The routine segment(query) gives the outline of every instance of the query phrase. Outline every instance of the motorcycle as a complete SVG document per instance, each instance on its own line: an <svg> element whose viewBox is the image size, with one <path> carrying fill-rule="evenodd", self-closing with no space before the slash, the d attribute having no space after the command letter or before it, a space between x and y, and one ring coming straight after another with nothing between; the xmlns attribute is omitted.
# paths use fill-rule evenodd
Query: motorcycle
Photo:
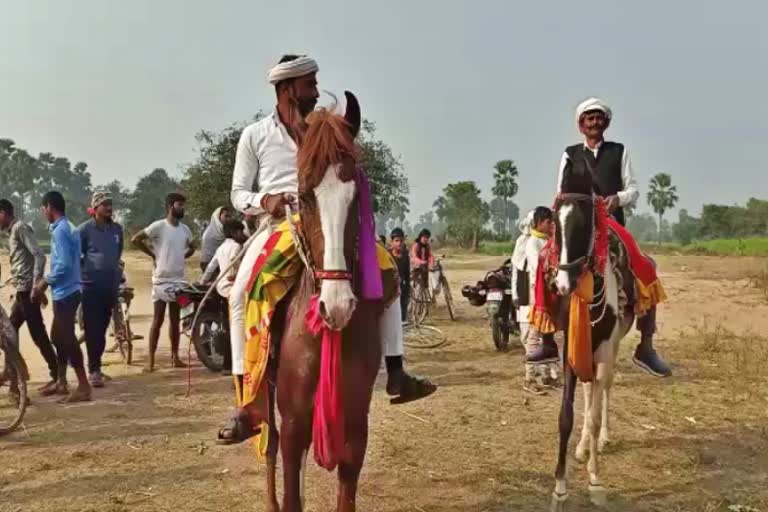
<svg viewBox="0 0 768 512"><path fill-rule="evenodd" d="M462 295L468 299L473 306L486 306L487 314L495 348L499 351L506 352L509 348L509 339L511 335L518 331L516 319L516 311L512 302L512 269L511 262L508 258L500 267L487 273L484 279L473 286L468 285L463 287Z"/></svg>
<svg viewBox="0 0 768 512"><path fill-rule="evenodd" d="M214 372L221 372L231 349L229 331L228 310L226 301L215 291L208 296L202 310L197 314L200 304L208 289L209 288L186 284L176 291L176 299L181 309L182 332L189 333L198 359L210 370Z"/></svg>

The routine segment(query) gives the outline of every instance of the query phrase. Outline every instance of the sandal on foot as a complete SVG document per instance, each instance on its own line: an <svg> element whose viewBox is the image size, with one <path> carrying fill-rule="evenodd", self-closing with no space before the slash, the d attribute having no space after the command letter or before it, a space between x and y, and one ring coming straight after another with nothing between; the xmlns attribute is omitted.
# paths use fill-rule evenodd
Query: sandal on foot
<svg viewBox="0 0 768 512"><path fill-rule="evenodd" d="M251 423L250 417L247 413L241 412L228 419L226 424L218 431L216 443L220 445L228 445L239 444L262 432L260 428L254 428Z"/></svg>
<svg viewBox="0 0 768 512"><path fill-rule="evenodd" d="M433 394L436 390L437 386L426 379L416 377L406 374L401 377L400 388L396 390L388 387L387 391L389 395L394 396L394 398L390 399L390 404L395 405L403 404L425 398Z"/></svg>

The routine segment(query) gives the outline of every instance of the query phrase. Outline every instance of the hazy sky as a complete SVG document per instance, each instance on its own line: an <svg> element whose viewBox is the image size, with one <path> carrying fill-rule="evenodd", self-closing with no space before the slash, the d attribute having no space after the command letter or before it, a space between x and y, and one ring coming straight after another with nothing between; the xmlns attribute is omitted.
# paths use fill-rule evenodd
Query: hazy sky
<svg viewBox="0 0 768 512"><path fill-rule="evenodd" d="M273 90L266 84L266 70L285 52L309 53L320 62L320 87L338 93L346 88L358 93L365 116L376 122L380 134L402 157L410 183L412 217L426 210L447 182L474 179L489 198L494 161L514 158L520 169L518 204L525 208L552 203L559 158L565 146L578 140L572 110L585 96L598 95L608 101L616 115L608 137L628 144L640 182L643 210L649 177L660 170L672 174L684 207L698 213L703 202L737 203L751 196L767 197L768 85L768 3L759 0L719 2L700 1L554 2L405 0L401 1L111 0L0 0L0 67L0 137L9 137L34 154L44 151L87 162L97 184L118 178L130 185L156 166L177 174L195 155L194 133L201 128L217 129L273 106Z"/></svg>

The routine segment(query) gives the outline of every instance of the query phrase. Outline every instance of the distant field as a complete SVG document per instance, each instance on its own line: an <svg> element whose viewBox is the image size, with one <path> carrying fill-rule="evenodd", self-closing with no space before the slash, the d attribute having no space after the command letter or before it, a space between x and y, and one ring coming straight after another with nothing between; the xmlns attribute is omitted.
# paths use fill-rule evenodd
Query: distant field
<svg viewBox="0 0 768 512"><path fill-rule="evenodd" d="M640 243L643 250L649 253L676 254L692 254L716 256L768 256L768 238L748 238L744 239L720 239L696 241L684 246L677 243L664 243L660 245L655 243ZM481 242L479 253L498 256L505 255L511 255L514 243L510 242Z"/></svg>

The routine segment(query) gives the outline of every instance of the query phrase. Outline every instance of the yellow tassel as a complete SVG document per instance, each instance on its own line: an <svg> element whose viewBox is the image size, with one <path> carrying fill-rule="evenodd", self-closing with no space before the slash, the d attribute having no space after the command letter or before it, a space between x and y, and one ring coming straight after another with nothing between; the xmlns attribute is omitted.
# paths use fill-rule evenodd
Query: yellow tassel
<svg viewBox="0 0 768 512"><path fill-rule="evenodd" d="M641 316L648 312L652 307L666 300L667 297L661 281L658 279L646 286L638 278L636 281L637 300L634 309L636 315Z"/></svg>
<svg viewBox="0 0 768 512"><path fill-rule="evenodd" d="M580 277L576 288L571 295L570 301L568 335L568 361L576 376L583 382L589 382L593 380L594 374L589 306L592 302L594 290L594 275L590 272L586 272Z"/></svg>
<svg viewBox="0 0 768 512"><path fill-rule="evenodd" d="M556 327L549 313L544 311L538 310L532 307L529 312L528 319L529 323L541 333L544 334L548 334L556 332Z"/></svg>

